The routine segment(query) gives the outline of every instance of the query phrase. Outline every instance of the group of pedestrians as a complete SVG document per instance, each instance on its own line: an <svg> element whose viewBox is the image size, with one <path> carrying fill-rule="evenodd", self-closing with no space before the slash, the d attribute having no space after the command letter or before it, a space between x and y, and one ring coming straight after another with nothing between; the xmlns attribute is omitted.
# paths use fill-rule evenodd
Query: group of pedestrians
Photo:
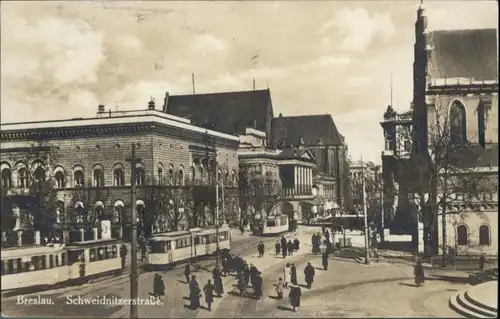
<svg viewBox="0 0 500 319"><path fill-rule="evenodd" d="M300 247L300 242L296 235L293 241L290 238L287 242L287 239L283 235L280 240L275 243L275 252L277 256L281 253L284 259L288 256L293 256L293 252L298 251Z"/></svg>

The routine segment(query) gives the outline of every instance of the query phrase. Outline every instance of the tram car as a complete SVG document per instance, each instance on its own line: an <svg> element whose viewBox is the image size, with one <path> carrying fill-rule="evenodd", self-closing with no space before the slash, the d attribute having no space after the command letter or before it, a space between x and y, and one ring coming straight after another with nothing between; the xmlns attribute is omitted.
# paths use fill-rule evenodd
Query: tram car
<svg viewBox="0 0 500 319"><path fill-rule="evenodd" d="M56 284L67 279L67 253L62 246L20 246L22 247L2 248L1 255L1 291L7 291L17 289L25 289L31 287L43 286Z"/></svg>
<svg viewBox="0 0 500 319"><path fill-rule="evenodd" d="M264 220L262 228L262 235L266 236L270 236L279 234L290 231L289 230L289 220L287 215L282 215L278 216L271 216Z"/></svg>
<svg viewBox="0 0 500 319"><path fill-rule="evenodd" d="M121 271L122 266L120 253L122 244L118 239L99 239L73 243L66 247L68 255L68 269L67 280L84 280L93 277L104 275L115 272Z"/></svg>
<svg viewBox="0 0 500 319"><path fill-rule="evenodd" d="M61 245L37 246L25 246L2 249L1 256L1 291L6 291L48 287L77 280L84 280L117 271L121 271L121 258L119 253L121 248L121 242L115 239L102 239L73 243L68 246Z"/></svg>
<svg viewBox="0 0 500 319"><path fill-rule="evenodd" d="M187 260L201 258L217 254L217 228L194 228L187 231L179 231L157 234L150 238L150 243L151 249L148 255L148 264L150 267L171 266ZM230 250L231 246L231 232L229 226L225 225L218 228L219 242L219 247L220 251Z"/></svg>

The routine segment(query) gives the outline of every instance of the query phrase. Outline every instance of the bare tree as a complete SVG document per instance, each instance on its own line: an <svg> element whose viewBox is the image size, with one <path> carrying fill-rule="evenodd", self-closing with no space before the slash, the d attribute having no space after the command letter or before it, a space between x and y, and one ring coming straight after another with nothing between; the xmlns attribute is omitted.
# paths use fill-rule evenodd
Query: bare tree
<svg viewBox="0 0 500 319"><path fill-rule="evenodd" d="M240 165L239 170L239 181L240 201L241 213L240 220L248 220L248 215L249 211L255 212L264 212L267 216L271 213L273 208L278 204L280 198L281 186L280 181L269 174L264 175L263 177L261 173L254 173L248 165Z"/></svg>
<svg viewBox="0 0 500 319"><path fill-rule="evenodd" d="M151 214L146 215L151 216L151 220L148 220L147 224L153 226L158 232L173 231L180 230L181 222L186 218L186 209L187 211L185 194L182 188L165 186L163 187L155 187L150 190L148 198L148 204L145 206L153 208Z"/></svg>
<svg viewBox="0 0 500 319"><path fill-rule="evenodd" d="M448 207L458 201L462 203L463 210L468 211L472 204L480 199L480 186L484 178L484 174L470 174L477 164L477 160L484 149L466 139L465 128L465 117L459 113L434 105L428 105L428 124L427 145L422 145L423 136L417 136L415 131L413 140L418 142L413 145L411 158L402 169L403 179L407 183L406 187L414 201L415 224L419 221L423 223L424 231L424 254L437 254L437 226L438 216L458 215L464 211L449 211ZM443 250L445 255L446 237L446 225L443 221Z"/></svg>

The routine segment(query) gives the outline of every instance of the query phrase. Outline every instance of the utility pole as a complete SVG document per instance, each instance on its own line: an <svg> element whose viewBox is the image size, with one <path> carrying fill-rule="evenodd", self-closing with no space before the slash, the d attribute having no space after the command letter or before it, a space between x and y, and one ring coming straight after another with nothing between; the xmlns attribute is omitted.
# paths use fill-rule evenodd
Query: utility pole
<svg viewBox="0 0 500 319"><path fill-rule="evenodd" d="M216 216L215 220L216 234L216 266L219 266L220 258L219 236L219 181L218 166L216 161L216 171L215 178L216 184L215 182L216 192Z"/></svg>
<svg viewBox="0 0 500 319"><path fill-rule="evenodd" d="M365 242L365 264L370 264L369 243L369 229L367 216L366 197L365 183L364 168L363 160L361 158L361 162L362 184L362 194L364 222L364 228L365 232L364 236Z"/></svg>
<svg viewBox="0 0 500 319"><path fill-rule="evenodd" d="M131 261L130 284L130 299L134 302L131 302L130 307L130 319L138 319L138 312L137 305L135 302L138 296L138 284L137 261L137 221L136 198L136 164L141 161L136 156L136 146L134 142L132 145L132 157L126 160L131 163L131 233Z"/></svg>

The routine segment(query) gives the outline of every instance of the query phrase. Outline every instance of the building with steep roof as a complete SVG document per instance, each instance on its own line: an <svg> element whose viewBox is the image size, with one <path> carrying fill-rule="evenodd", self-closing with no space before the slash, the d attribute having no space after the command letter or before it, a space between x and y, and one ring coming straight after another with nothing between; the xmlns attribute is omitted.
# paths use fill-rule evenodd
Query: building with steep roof
<svg viewBox="0 0 500 319"><path fill-rule="evenodd" d="M271 120L273 117L273 108L269 89L261 90L199 94L181 95L170 95L166 92L163 108L163 112L188 119L195 125L202 126L207 126L214 130L228 134L238 135L245 134L246 128L251 127L260 131L266 132L268 136L271 128Z"/></svg>
<svg viewBox="0 0 500 319"><path fill-rule="evenodd" d="M422 4L418 10L415 26L413 105L413 138L412 163L418 167L420 172L414 180L425 181L430 177L421 172L427 172L430 167L437 167L439 158L436 154L446 154L446 162L454 164L447 166L445 175L440 173L436 184L428 183L426 187L419 185L420 192L424 192L427 198L422 207L430 207L451 190L452 200L439 206L438 225L433 232L431 225L425 225L431 233L429 240L434 248L440 251L453 251L457 253L498 253L498 204L496 196L498 189L498 37L497 29L452 30L429 30L425 8ZM467 184L475 190L457 189L448 182L459 179L472 179ZM449 172L452 165L454 172Z"/></svg>
<svg viewBox="0 0 500 319"><path fill-rule="evenodd" d="M347 208L349 204L348 177L349 172L347 156L348 148L344 138L338 130L331 115L327 114L321 115L291 116L282 116L281 114L277 117L272 119L271 132L271 141L278 148L297 148L309 150L314 154L316 162L316 166L314 173L316 183L315 187L316 191L323 190L320 195L324 203L324 207L319 209L323 209L330 210L336 208ZM334 188L334 192L329 191Z"/></svg>

